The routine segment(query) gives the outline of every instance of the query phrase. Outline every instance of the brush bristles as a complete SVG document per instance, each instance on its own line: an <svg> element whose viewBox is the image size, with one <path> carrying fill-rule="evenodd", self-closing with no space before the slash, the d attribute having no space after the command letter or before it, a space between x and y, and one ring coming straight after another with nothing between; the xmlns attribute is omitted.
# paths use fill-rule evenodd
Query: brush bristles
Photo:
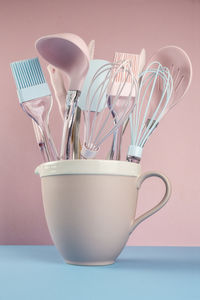
<svg viewBox="0 0 200 300"><path fill-rule="evenodd" d="M134 54L126 53L115 52L114 59L114 63L121 63L126 60L130 62L132 66L132 70L135 77L137 78L139 74L138 75L139 67L139 55ZM116 78L116 81L120 81L120 78Z"/></svg>
<svg viewBox="0 0 200 300"><path fill-rule="evenodd" d="M34 59L30 59L11 63L11 68L17 87L18 91L19 90L39 85L46 83L38 58L32 58Z"/></svg>

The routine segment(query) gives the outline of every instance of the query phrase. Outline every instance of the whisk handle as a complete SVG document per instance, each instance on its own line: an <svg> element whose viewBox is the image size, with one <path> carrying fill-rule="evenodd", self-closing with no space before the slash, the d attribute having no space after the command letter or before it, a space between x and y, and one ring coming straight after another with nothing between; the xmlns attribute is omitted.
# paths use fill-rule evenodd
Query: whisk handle
<svg viewBox="0 0 200 300"><path fill-rule="evenodd" d="M157 177L161 179L164 182L165 186L166 189L165 194L161 201L155 206L151 209L149 210L145 213L140 216L135 220L134 220L132 224L131 223L130 234L131 234L136 227L142 222L149 217L158 211L166 204L170 197L171 193L171 185L168 178L164 175L160 173L156 172L152 171L154 172L147 172L138 177L137 184L137 189L139 190L143 182L148 178L153 177Z"/></svg>

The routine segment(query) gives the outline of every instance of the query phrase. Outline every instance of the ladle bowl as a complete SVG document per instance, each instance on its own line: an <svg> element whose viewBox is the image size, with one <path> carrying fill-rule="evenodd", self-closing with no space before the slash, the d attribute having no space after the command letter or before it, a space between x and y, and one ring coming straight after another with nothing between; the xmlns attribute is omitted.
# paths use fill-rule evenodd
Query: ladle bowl
<svg viewBox="0 0 200 300"><path fill-rule="evenodd" d="M70 33L63 33L59 34L49 35L39 38L35 44L37 50L43 59L44 59L49 63L57 68L58 68L65 72L66 76L69 77L70 83L70 90L81 90L89 65L89 51L87 46L85 42L78 36L74 34Z"/></svg>

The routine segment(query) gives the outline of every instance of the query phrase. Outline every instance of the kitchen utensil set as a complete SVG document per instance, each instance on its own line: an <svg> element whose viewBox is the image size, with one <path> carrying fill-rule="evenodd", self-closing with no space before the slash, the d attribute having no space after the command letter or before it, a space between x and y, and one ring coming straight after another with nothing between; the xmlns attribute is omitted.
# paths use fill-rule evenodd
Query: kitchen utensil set
<svg viewBox="0 0 200 300"><path fill-rule="evenodd" d="M113 63L100 59L94 59L95 43L94 39L88 45L78 36L71 33L44 36L35 42L36 48L41 57L49 64L47 68L61 117L63 121L63 130L61 144L60 157L58 154L49 130L49 117L53 102L49 88L42 71L38 58L34 58L11 63L11 68L16 84L19 101L23 110L31 117L36 138L44 161L48 161L68 159L95 158L101 146L108 137L113 134L112 145L108 156L109 160L120 160L121 152L122 136L130 119L131 141L127 156L129 162L140 162L144 145L165 114L181 100L187 92L191 82L192 74L192 67L189 57L182 49L175 46L167 46L160 49L151 57L146 66L146 53L144 48L139 55L115 52ZM82 143L80 135L80 123L82 112L84 117L84 135Z"/></svg>

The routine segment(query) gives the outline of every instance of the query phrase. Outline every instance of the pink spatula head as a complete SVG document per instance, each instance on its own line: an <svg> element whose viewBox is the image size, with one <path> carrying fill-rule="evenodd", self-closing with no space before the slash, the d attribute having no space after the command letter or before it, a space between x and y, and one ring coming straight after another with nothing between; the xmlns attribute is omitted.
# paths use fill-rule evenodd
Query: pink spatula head
<svg viewBox="0 0 200 300"><path fill-rule="evenodd" d="M81 90L84 80L88 70L89 64L89 59L90 61L88 47L82 39L78 36L74 34L70 33L60 33L62 34L57 34L45 36L37 40L35 44L36 48L39 53L47 62L56 67L64 71L69 78L70 82L70 90Z"/></svg>
<svg viewBox="0 0 200 300"><path fill-rule="evenodd" d="M192 77L192 65L189 57L186 52L182 49L176 46L166 46L160 49L151 57L150 62L155 61L156 61L160 62L163 66L168 68L171 74L173 81L173 97L171 98L171 102L168 108L168 110L169 110L181 100L188 90L191 83Z"/></svg>

